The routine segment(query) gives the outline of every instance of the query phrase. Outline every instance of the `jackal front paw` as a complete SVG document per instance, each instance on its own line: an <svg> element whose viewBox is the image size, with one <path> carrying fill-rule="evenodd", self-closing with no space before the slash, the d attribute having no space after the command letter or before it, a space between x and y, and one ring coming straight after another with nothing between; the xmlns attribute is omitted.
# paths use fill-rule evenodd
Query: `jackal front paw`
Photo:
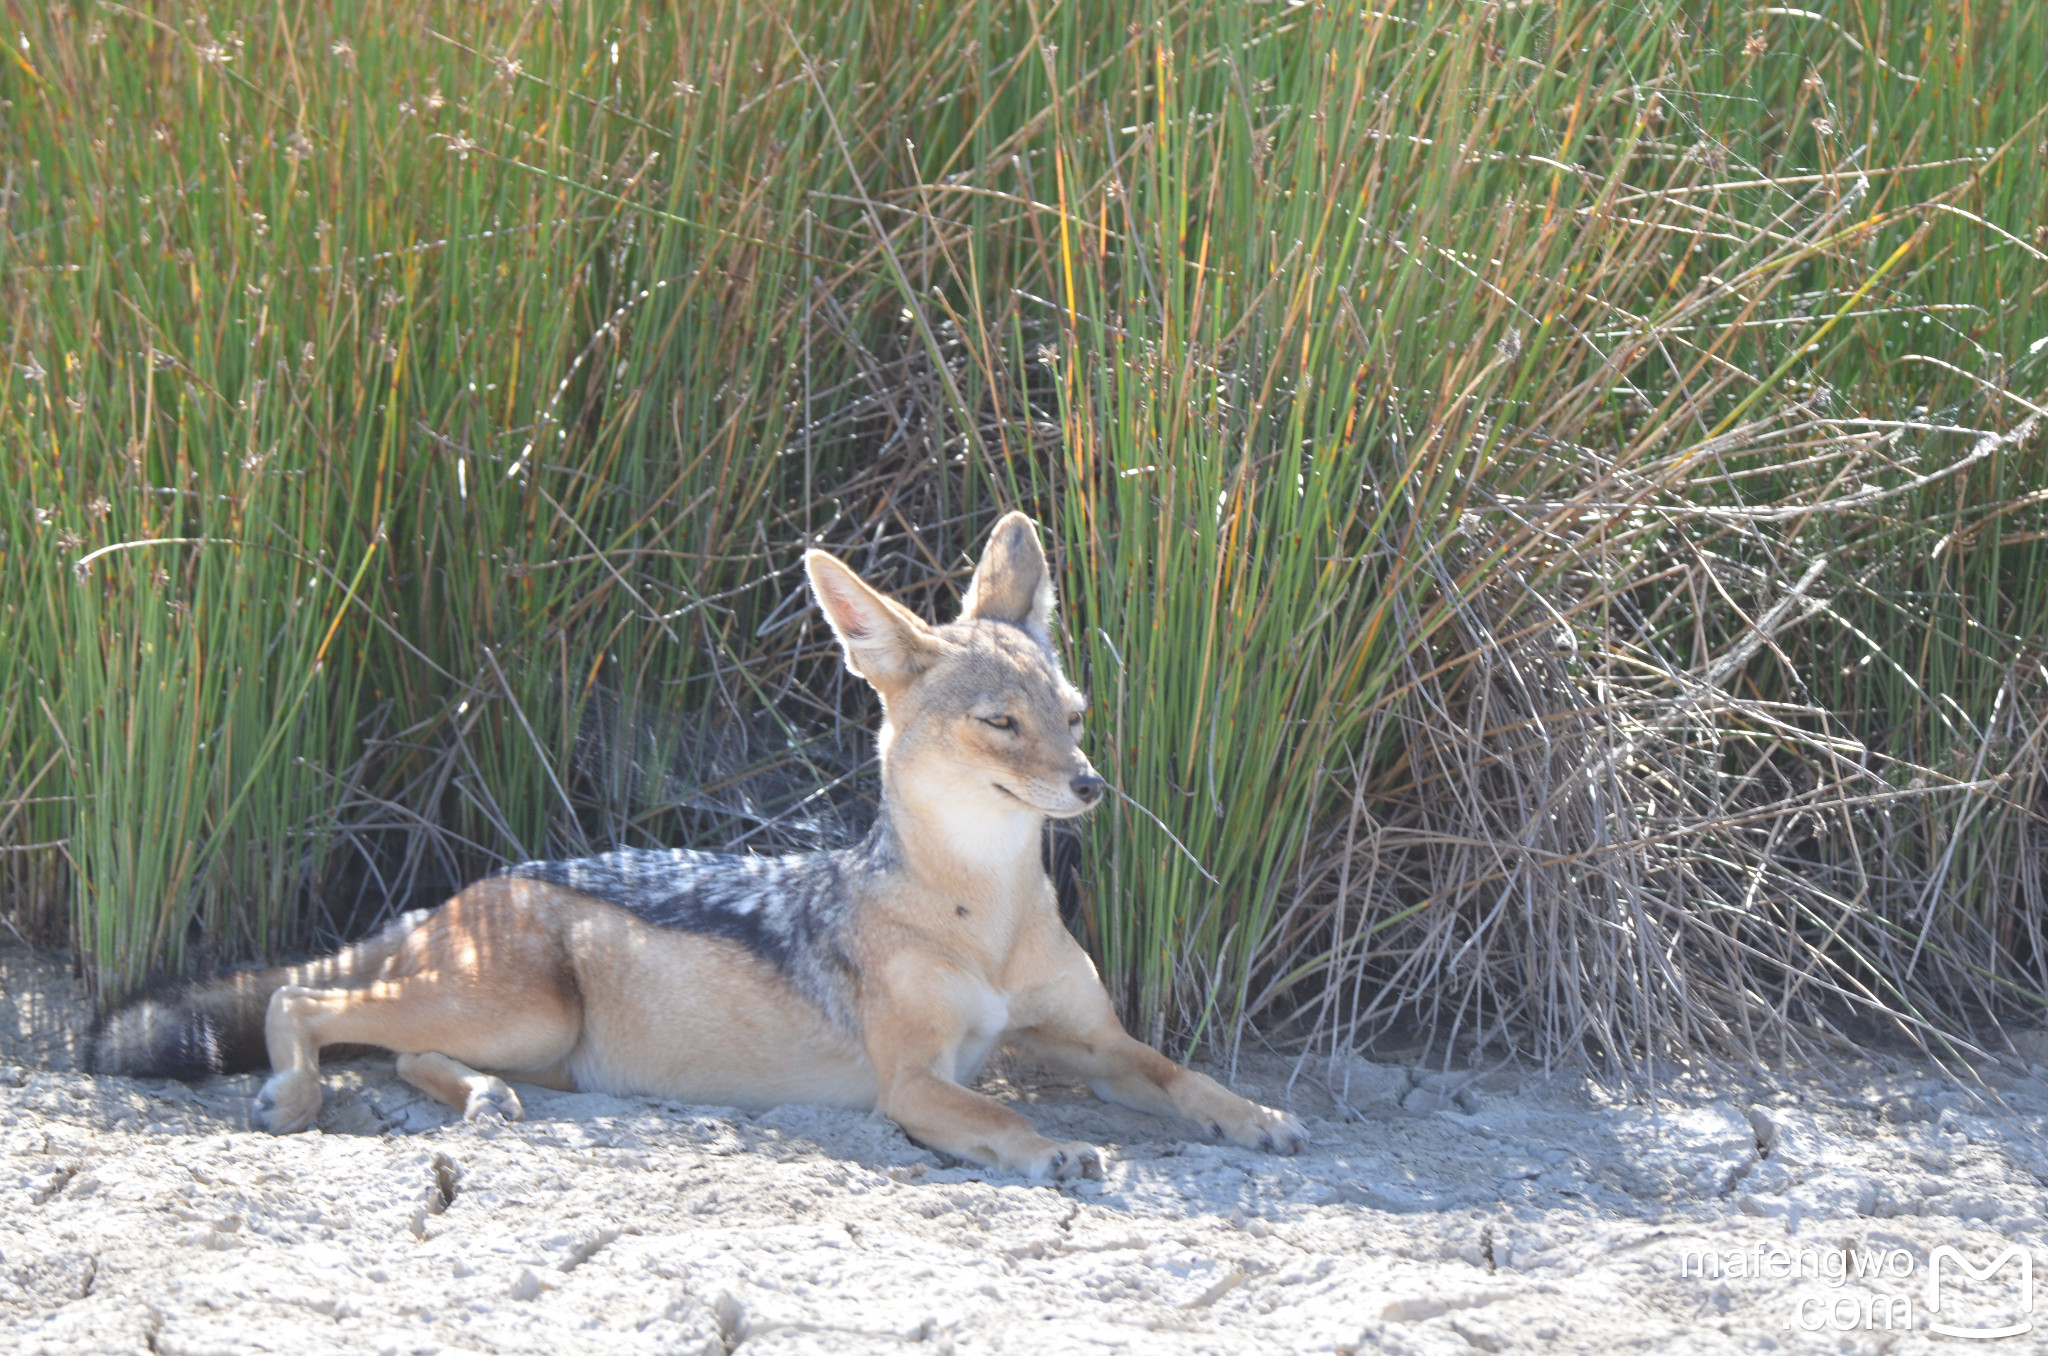
<svg viewBox="0 0 2048 1356"><path fill-rule="evenodd" d="M1209 1128L1213 1135L1230 1138L1235 1143L1269 1152L1291 1156L1297 1153L1311 1141L1305 1129L1291 1114L1244 1100L1241 1109L1234 1114L1212 1119Z"/></svg>
<svg viewBox="0 0 2048 1356"><path fill-rule="evenodd" d="M499 1079L492 1077L484 1085L471 1088L464 1111L465 1121L473 1122L489 1119L508 1121L518 1121L524 1118L523 1106L512 1088Z"/></svg>
<svg viewBox="0 0 2048 1356"><path fill-rule="evenodd" d="M323 1100L318 1076L295 1071L275 1074L267 1081L252 1105L251 1119L254 1126L274 1134L296 1133L311 1127L318 1114Z"/></svg>
<svg viewBox="0 0 2048 1356"><path fill-rule="evenodd" d="M1082 1142L1056 1143L1045 1140L1030 1156L1020 1170L1034 1181L1063 1181L1079 1179L1101 1179L1103 1175L1103 1161L1101 1153L1095 1146Z"/></svg>

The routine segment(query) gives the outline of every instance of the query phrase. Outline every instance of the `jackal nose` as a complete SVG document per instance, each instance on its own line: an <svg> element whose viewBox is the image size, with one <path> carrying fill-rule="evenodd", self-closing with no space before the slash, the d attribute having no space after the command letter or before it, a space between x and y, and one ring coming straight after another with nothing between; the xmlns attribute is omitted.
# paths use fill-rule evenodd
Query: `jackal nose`
<svg viewBox="0 0 2048 1356"><path fill-rule="evenodd" d="M1071 783L1072 792L1083 802L1091 805L1101 798L1106 788L1106 783L1096 774L1089 772L1076 776Z"/></svg>

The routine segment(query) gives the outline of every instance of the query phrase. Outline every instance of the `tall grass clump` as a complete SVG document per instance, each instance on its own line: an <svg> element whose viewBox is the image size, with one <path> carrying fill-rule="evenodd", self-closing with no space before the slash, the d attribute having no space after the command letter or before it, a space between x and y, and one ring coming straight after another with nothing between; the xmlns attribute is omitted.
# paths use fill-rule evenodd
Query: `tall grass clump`
<svg viewBox="0 0 2048 1356"><path fill-rule="evenodd" d="M867 697L837 671L792 570L803 544L825 543L935 615L952 609L980 530L1004 507L1036 511L1058 545L1068 660L1093 694L1091 753L1122 794L1057 850L1080 932L1135 1029L1182 1048L1263 1034L1337 1049L1416 1025L1444 1044L1639 1069L1665 1057L1760 1058L1820 1039L1982 1040L2043 1001L2043 389L2043 17L1940 0L1863 0L1807 10L1694 3L1429 6L707 3L660 15L605 0L497 6L9 8L0 154L0 475L0 875L17 928L67 932L106 996L156 970L331 940L507 860L635 843L780 848L843 840L872 804Z"/></svg>
<svg viewBox="0 0 2048 1356"><path fill-rule="evenodd" d="M1074 641L1112 702L1107 755L1122 785L1179 831L1127 809L1096 842L1097 945L1131 1010L1186 1038L1258 1011L1344 1042L1406 1020L1524 1053L1592 1052L1626 1067L1661 1053L1779 1049L1799 1033L1869 1032L1879 1014L1922 1037L2040 997L2039 916L1967 898L1906 859L1944 855L1969 794L1992 800L2006 851L1976 857L1979 890L2024 894L2039 877L2037 728L1998 712L2037 710L2041 590L1977 585L1973 708L1945 681L1917 681L1917 699L1815 701L1916 616L1895 566L1929 595L1951 591L1923 572L1941 520L2039 512L2017 492L2040 475L2029 399L2004 391L2039 322L2037 248L2005 226L2039 218L2039 181L2016 171L2041 123L2022 56L2044 51L2039 21L2015 16L1973 70L1956 11L1871 7L1862 39L1828 19L1757 29L1734 7L1470 6L1425 16L1215 8L1135 34L1069 32L1047 61L1101 74L1084 117L1055 82L1045 95L1059 217L1042 228L1039 269L1070 318L1056 391L1064 421L1063 512L1081 604ZM1967 709L1947 736L2002 750L1994 781L1942 772L1899 720ZM1912 32L1950 62L1919 77L1869 54L1884 32ZM1997 93L1963 114L1945 78ZM2038 580L2038 545L2003 572Z"/></svg>

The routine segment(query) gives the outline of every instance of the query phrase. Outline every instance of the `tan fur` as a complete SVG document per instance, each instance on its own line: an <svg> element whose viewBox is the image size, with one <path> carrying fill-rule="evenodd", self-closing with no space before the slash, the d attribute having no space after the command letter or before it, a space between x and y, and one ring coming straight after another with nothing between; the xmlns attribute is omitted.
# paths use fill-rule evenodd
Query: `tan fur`
<svg viewBox="0 0 2048 1356"><path fill-rule="evenodd" d="M882 695L883 805L902 857L887 873L852 881L850 939L858 1038L832 1023L768 963L726 939L646 924L625 910L557 885L500 876L470 886L441 908L327 960L286 972L269 1000L264 1030L274 1072L255 1108L258 1123L281 1134L310 1126L319 1109L318 1051L333 1044L371 1044L398 1051L400 1075L469 1116L523 1114L507 1078L551 1087L643 1093L756 1108L792 1101L879 1108L915 1139L952 1155L1035 1178L1100 1175L1100 1154L1090 1145L1050 1141L1013 1109L965 1086L999 1044L1086 1081L1100 1097L1151 1112L1180 1114L1240 1144L1292 1152L1306 1137L1290 1116L1249 1102L1131 1038L1120 1026L1090 960L1062 925L1039 852L1043 819L1086 813L1103 789L1078 744L1080 700L1051 656L1051 579L1032 523L1015 513L998 524L957 623L934 628L866 586L841 561L814 551L806 559L815 594L854 668Z"/></svg>

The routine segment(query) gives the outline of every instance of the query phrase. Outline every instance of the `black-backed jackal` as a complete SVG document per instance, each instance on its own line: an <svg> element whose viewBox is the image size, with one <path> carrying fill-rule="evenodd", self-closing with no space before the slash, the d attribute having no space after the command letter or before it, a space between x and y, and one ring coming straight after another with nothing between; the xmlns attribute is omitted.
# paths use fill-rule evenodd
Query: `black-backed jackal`
<svg viewBox="0 0 2048 1356"><path fill-rule="evenodd" d="M1105 790L1079 745L1084 702L1062 674L1053 646L1053 587L1033 522L1014 512L997 524L955 623L931 627L821 551L805 557L813 592L848 662L882 697L880 814L864 842L841 851L778 858L634 849L577 860L527 864L469 886L438 909L407 914L370 939L308 964L218 975L117 1009L96 1027L88 1054L99 1071L186 1077L268 1061L273 1072L252 1108L256 1125L281 1134L309 1128L321 1107L318 1057L324 1045L373 1045L396 1051L399 1075L471 1116L523 1114L507 1078L551 1088L649 1094L753 1109L796 1101L881 1110L919 1142L958 1157L1037 1179L1100 1175L1096 1148L1044 1138L1013 1108L965 1087L997 1045L1086 1082L1100 1098L1155 1113L1176 1112L1239 1144L1292 1153L1306 1138L1293 1117L1250 1102L1126 1034L1089 959L1062 924L1040 852L1043 821L1085 814Z"/></svg>

